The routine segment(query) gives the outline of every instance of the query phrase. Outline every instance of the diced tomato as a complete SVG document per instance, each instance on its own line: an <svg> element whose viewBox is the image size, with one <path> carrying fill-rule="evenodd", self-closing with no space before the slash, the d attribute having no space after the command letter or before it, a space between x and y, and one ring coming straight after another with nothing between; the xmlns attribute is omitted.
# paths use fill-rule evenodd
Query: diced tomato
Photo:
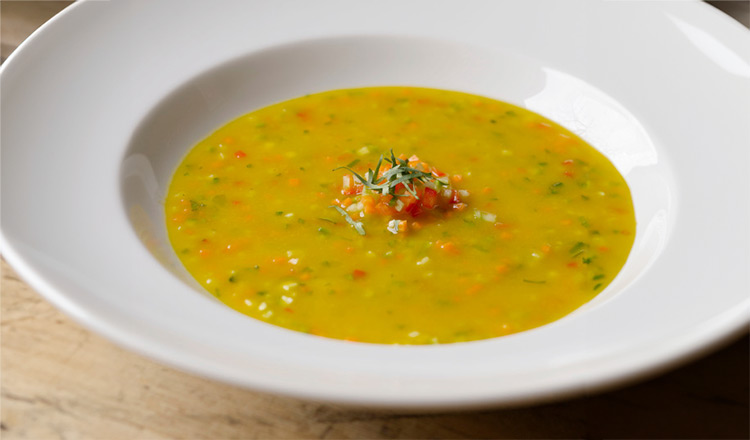
<svg viewBox="0 0 750 440"><path fill-rule="evenodd" d="M422 197L422 204L424 208L430 210L435 208L437 204L438 199L438 195L437 191L428 187L424 189Z"/></svg>
<svg viewBox="0 0 750 440"><path fill-rule="evenodd" d="M409 213L412 217L416 217L422 214L423 210L420 201L415 199L415 201L411 203L406 206L405 211Z"/></svg>
<svg viewBox="0 0 750 440"><path fill-rule="evenodd" d="M234 153L236 154L234 154L237 159L240 159L246 157L246 153L240 150L239 150Z"/></svg>
<svg viewBox="0 0 750 440"><path fill-rule="evenodd" d="M354 279L360 279L366 276L366 272L358 269L357 269L353 271L352 275Z"/></svg>

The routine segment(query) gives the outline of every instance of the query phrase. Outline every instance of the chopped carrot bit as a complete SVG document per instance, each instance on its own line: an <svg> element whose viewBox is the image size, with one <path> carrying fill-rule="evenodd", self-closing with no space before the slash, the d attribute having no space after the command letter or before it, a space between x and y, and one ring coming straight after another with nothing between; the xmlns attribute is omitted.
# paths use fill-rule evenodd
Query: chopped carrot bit
<svg viewBox="0 0 750 440"><path fill-rule="evenodd" d="M422 227L422 225L418 222L412 222L412 228L415 230L420 230Z"/></svg>
<svg viewBox="0 0 750 440"><path fill-rule="evenodd" d="M353 203L353 199L350 197L348 197L344 199L344 200L340 202L340 206L343 208L345 208L349 206Z"/></svg>
<svg viewBox="0 0 750 440"><path fill-rule="evenodd" d="M408 222L404 220L404 221L399 222L398 227L398 231L401 232L406 232L408 227Z"/></svg>
<svg viewBox="0 0 750 440"><path fill-rule="evenodd" d="M200 249L199 252L200 257L205 257L203 258L210 256L211 253L210 250L206 249Z"/></svg>
<svg viewBox="0 0 750 440"><path fill-rule="evenodd" d="M451 180L455 182L460 182L463 180L463 176L459 174L456 174L451 176Z"/></svg>
<svg viewBox="0 0 750 440"><path fill-rule="evenodd" d="M507 240L511 239L513 238L513 234L507 231L503 231L500 235L501 238Z"/></svg>
<svg viewBox="0 0 750 440"><path fill-rule="evenodd" d="M496 271L501 274L507 273L509 270L509 266L506 264L501 264L496 267Z"/></svg>
<svg viewBox="0 0 750 440"><path fill-rule="evenodd" d="M483 287L483 285L479 284L475 284L465 291L466 294L469 295L473 295L479 292Z"/></svg>
<svg viewBox="0 0 750 440"><path fill-rule="evenodd" d="M435 246L449 253L456 254L460 253L459 249L457 248L453 242L443 242L440 240L435 241Z"/></svg>
<svg viewBox="0 0 750 440"><path fill-rule="evenodd" d="M547 253L549 253L551 250L551 246L548 244L546 244L541 247L542 252Z"/></svg>
<svg viewBox="0 0 750 440"><path fill-rule="evenodd" d="M308 272L301 274L299 278L301 279L299 280L305 281L309 280L311 278L311 274Z"/></svg>
<svg viewBox="0 0 750 440"><path fill-rule="evenodd" d="M389 216L391 215L393 211L391 207L388 204L384 203L378 203L375 207L376 212L384 216Z"/></svg>
<svg viewBox="0 0 750 440"><path fill-rule="evenodd" d="M482 192L486 194L488 194L492 192L492 189L490 187L486 187L482 189Z"/></svg>
<svg viewBox="0 0 750 440"><path fill-rule="evenodd" d="M287 307L283 309L285 310L284 311L288 313L292 313L294 312L291 308Z"/></svg>
<svg viewBox="0 0 750 440"><path fill-rule="evenodd" d="M222 141L223 144L231 145L235 143L235 139L232 137L225 137Z"/></svg>
<svg viewBox="0 0 750 440"><path fill-rule="evenodd" d="M574 173L571 171L567 170L563 172L563 176L564 175L571 178L574 177Z"/></svg>
<svg viewBox="0 0 750 440"><path fill-rule="evenodd" d="M571 268L574 268L578 267L578 263L576 262L571 262L567 263L567 266Z"/></svg>
<svg viewBox="0 0 750 440"><path fill-rule="evenodd" d="M598 249L600 250L598 251L605 252L609 251L609 247L605 246L600 246Z"/></svg>
<svg viewBox="0 0 750 440"><path fill-rule="evenodd" d="M299 186L300 182L300 179L298 178L290 178L288 182L289 185L294 187Z"/></svg>
<svg viewBox="0 0 750 440"><path fill-rule="evenodd" d="M240 150L237 150L234 154L234 156L238 159L240 159L246 157L246 153Z"/></svg>
<svg viewBox="0 0 750 440"><path fill-rule="evenodd" d="M358 269L355 269L352 274L353 278L356 279L360 279L366 276L366 272Z"/></svg>
<svg viewBox="0 0 750 440"><path fill-rule="evenodd" d="M560 224L566 226L571 224L572 222L572 220L568 219L564 219L560 221Z"/></svg>

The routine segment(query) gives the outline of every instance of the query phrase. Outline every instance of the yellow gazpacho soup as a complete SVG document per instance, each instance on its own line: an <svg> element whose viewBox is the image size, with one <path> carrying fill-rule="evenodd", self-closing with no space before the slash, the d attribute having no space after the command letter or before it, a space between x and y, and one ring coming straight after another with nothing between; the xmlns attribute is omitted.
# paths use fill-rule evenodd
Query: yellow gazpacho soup
<svg viewBox="0 0 750 440"><path fill-rule="evenodd" d="M318 93L280 103L244 115L217 130L192 149L176 170L165 203L168 234L175 251L186 268L204 288L233 309L267 323L320 336L372 343L397 344L449 343L497 337L541 326L563 317L600 293L624 266L635 236L635 218L630 192L622 176L604 156L569 131L539 115L507 103L459 92L407 87L378 87Z"/></svg>

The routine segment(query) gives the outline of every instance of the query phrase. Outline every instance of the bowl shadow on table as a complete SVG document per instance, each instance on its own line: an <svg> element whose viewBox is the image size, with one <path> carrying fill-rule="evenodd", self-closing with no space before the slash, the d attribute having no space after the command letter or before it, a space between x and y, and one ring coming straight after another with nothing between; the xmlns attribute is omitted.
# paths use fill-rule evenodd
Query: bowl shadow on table
<svg viewBox="0 0 750 440"><path fill-rule="evenodd" d="M327 431L320 434L320 438L335 438L348 437L355 433L371 438L712 438L750 438L750 414L748 410L750 390L750 338L746 335L718 353L648 381L616 390L561 402L531 407L473 412L423 415L405 415L346 410L328 406L317 406L310 415L319 423L328 424Z"/></svg>

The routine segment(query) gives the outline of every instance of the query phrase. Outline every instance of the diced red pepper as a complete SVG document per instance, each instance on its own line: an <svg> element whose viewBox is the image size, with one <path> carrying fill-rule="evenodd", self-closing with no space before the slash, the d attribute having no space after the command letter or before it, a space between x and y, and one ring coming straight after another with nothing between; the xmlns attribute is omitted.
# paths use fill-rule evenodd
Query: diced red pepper
<svg viewBox="0 0 750 440"><path fill-rule="evenodd" d="M438 195L437 191L431 188L426 187L422 196L422 204L424 208L430 210L435 208L437 204L438 199Z"/></svg>
<svg viewBox="0 0 750 440"><path fill-rule="evenodd" d="M354 279L358 279L362 278L366 276L366 272L358 269L357 269L353 271L352 275Z"/></svg>
<svg viewBox="0 0 750 440"><path fill-rule="evenodd" d="M246 153L240 150L239 150L234 153L234 154L237 159L240 159L246 157Z"/></svg>
<svg viewBox="0 0 750 440"><path fill-rule="evenodd" d="M409 213L412 217L416 217L422 214L423 211L422 206L419 200L415 200L415 201L406 206L405 211Z"/></svg>

